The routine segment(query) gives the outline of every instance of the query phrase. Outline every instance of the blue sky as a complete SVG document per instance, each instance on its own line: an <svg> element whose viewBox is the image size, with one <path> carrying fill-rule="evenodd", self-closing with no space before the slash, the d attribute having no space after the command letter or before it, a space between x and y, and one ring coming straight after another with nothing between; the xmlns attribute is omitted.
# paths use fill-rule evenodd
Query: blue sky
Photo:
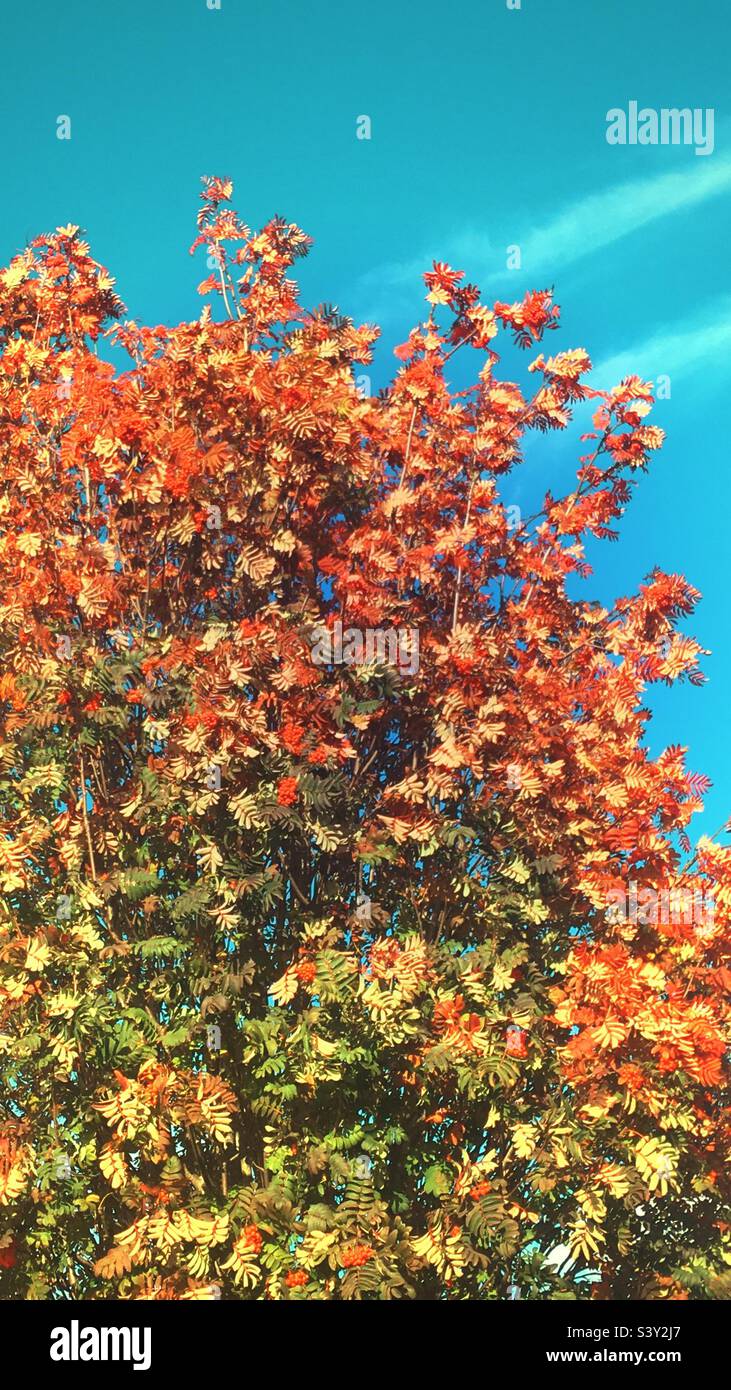
<svg viewBox="0 0 731 1390"><path fill-rule="evenodd" d="M434 256L452 262L493 297L514 300L529 287L553 284L564 314L551 348L584 346L597 366L597 385L609 385L629 370L671 377L671 394L653 413L670 437L621 524L619 544L594 548L595 574L584 591L605 601L633 590L653 565L684 572L705 597L687 628L709 649L706 686L653 690L651 748L689 744L692 766L714 779L706 810L690 830L712 832L731 814L731 757L726 732L731 683L726 564L731 485L724 413L731 373L731 268L727 251L731 197L731 156L728 59L731 15L725 0L681 7L659 0L586 4L586 0L523 0L518 11L497 0L344 3L335 0L224 0L212 11L207 0L129 0L109 6L96 0L24 0L3 12L3 204L0 216L0 263L40 232L71 221L85 227L96 257L109 267L131 315L155 324L197 315L199 270L189 258L201 174L226 173L235 179L237 208L251 226L281 212L316 239L300 278L308 301L335 303L354 318L381 321L384 336L373 379L380 386L395 364L390 351L422 313L420 273ZM699 157L691 145L608 145L606 113L633 100L646 107L712 108L715 114L713 154ZM534 498L568 483L578 449L565 437L538 441L507 499L529 508ZM521 246L522 269L506 269L506 247ZM355 138L359 115L372 119L371 140ZM71 140L56 139L58 116L71 118Z"/></svg>

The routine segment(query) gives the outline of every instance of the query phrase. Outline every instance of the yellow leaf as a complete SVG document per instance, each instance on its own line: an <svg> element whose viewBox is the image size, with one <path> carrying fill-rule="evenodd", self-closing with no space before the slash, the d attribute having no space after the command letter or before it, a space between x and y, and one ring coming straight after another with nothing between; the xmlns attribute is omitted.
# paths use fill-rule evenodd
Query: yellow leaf
<svg viewBox="0 0 731 1390"><path fill-rule="evenodd" d="M8 997L12 1000L16 1000L22 997L28 982L28 976L24 973L14 976L9 976L4 979L3 983L3 987Z"/></svg>
<svg viewBox="0 0 731 1390"><path fill-rule="evenodd" d="M597 1173L597 1180L605 1186L616 1197L623 1197L628 1191L631 1184L630 1178L626 1170L616 1164L606 1162Z"/></svg>
<svg viewBox="0 0 731 1390"><path fill-rule="evenodd" d="M517 1125L512 1132L512 1138L513 1146L519 1158L529 1158L535 1150L536 1144L536 1135L531 1125Z"/></svg>
<svg viewBox="0 0 731 1390"><path fill-rule="evenodd" d="M16 288L26 279L28 272L28 267L25 263L23 258L17 258L11 265L0 274L0 278L5 288L9 290Z"/></svg>
<svg viewBox="0 0 731 1390"><path fill-rule="evenodd" d="M30 557L34 557L38 554L42 547L42 538L40 534L26 532L17 537L16 543L17 549Z"/></svg>
<svg viewBox="0 0 731 1390"><path fill-rule="evenodd" d="M215 874L223 861L222 857L216 845L212 842L208 842L198 847L196 851L196 856L199 866L204 873L211 874Z"/></svg>
<svg viewBox="0 0 731 1390"><path fill-rule="evenodd" d="M118 1190L126 1185L128 1175L124 1155L110 1144L103 1146L99 1159L99 1165L103 1175L110 1184L113 1190Z"/></svg>
<svg viewBox="0 0 731 1390"><path fill-rule="evenodd" d="M619 1019L607 1017L598 1027L593 1030L593 1036L595 1041L600 1048L615 1048L627 1037L629 1030L628 1026Z"/></svg>
<svg viewBox="0 0 731 1390"><path fill-rule="evenodd" d="M25 969L33 973L42 973L50 957L50 949L47 943L41 938L36 938L31 943L28 949L25 962Z"/></svg>
<svg viewBox="0 0 731 1390"><path fill-rule="evenodd" d="M296 994L299 986L299 980L293 968L289 967L282 976L269 987L269 993L277 1004L284 1005L291 1001Z"/></svg>
<svg viewBox="0 0 731 1390"><path fill-rule="evenodd" d="M14 1164L5 1174L0 1169L0 1205L7 1205L17 1200L25 1189L26 1178L21 1164Z"/></svg>
<svg viewBox="0 0 731 1390"><path fill-rule="evenodd" d="M495 965L492 980L492 985L495 990L499 991L503 991L509 988L512 983L512 967L500 962Z"/></svg>
<svg viewBox="0 0 731 1390"><path fill-rule="evenodd" d="M599 1245L605 1241L604 1233L597 1227L591 1227L585 1222L580 1220L575 1222L570 1231L569 1242L572 1257L576 1258L580 1253L587 1261L600 1254Z"/></svg>
<svg viewBox="0 0 731 1390"><path fill-rule="evenodd" d="M132 1253L127 1247L115 1246L96 1262L94 1266L94 1272L99 1276L106 1279L112 1279L130 1271L132 1264Z"/></svg>

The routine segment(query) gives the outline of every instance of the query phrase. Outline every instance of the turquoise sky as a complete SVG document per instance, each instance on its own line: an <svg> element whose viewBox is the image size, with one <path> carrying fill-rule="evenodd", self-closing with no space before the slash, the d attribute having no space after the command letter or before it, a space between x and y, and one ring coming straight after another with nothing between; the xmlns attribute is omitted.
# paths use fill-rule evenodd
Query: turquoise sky
<svg viewBox="0 0 731 1390"><path fill-rule="evenodd" d="M205 0L25 0L4 6L2 111L3 167L0 260L3 264L32 236L66 222L81 223L134 318L165 323L200 312L195 287L203 272L189 258L201 174L232 175L238 209L251 226L279 212L309 231L317 244L300 277L308 300L335 303L354 318L381 321L385 338L373 376L379 386L394 365L391 350L422 311L420 272L433 256L452 262L493 297L515 299L527 288L554 284L564 323L550 347L585 346L598 368L597 385L610 385L627 371L671 377L671 399L659 402L653 418L669 431L668 444L636 494L617 545L595 548L596 573L584 591L605 601L632 591L654 564L684 572L705 596L688 629L709 649L706 687L653 691L652 750L673 742L690 745L692 766L714 779L705 814L690 830L712 832L731 814L731 761L727 733L731 685L727 563L731 487L725 410L731 378L729 63L731 16L726 0L683 6L663 0L526 0L514 11L502 0L343 3L339 0L224 0L212 11ZM635 100L644 106L714 109L714 153L702 157L690 146L609 146L605 113ZM538 441L506 499L526 507L548 487L567 485L578 449L565 437ZM506 270L506 246L521 246L522 270ZM365 114L373 121L370 141L356 139L356 119ZM56 139L58 116L71 118L71 140Z"/></svg>

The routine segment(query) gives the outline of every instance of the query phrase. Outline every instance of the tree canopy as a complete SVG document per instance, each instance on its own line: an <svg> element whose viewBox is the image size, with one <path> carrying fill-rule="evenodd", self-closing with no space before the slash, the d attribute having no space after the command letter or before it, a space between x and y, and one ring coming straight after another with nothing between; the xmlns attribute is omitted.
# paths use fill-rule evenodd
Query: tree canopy
<svg viewBox="0 0 731 1390"><path fill-rule="evenodd" d="M0 276L0 1289L11 1298L297 1299L714 1298L729 1296L727 1052L731 852L708 837L691 846L687 830L707 785L676 745L651 758L645 743L648 684L700 678L701 647L678 628L699 597L683 576L652 570L637 592L607 607L577 594L590 538L609 539L663 433L651 422L652 386L632 375L608 392L593 389L585 350L540 351L560 315L549 290L489 306L460 273L439 262L426 275L428 314L400 348L393 382L377 395L364 379L378 332L324 308L305 310L290 271L310 243L297 227L276 218L255 234L232 211L230 182L206 179L195 244L208 258L201 317L172 327L126 321L112 281L73 226L36 239ZM572 428L591 400L574 486L529 517L510 515L505 484L531 434ZM495 344L505 337L529 352L523 383L503 378ZM448 366L456 351L476 364L472 386L455 390Z"/></svg>

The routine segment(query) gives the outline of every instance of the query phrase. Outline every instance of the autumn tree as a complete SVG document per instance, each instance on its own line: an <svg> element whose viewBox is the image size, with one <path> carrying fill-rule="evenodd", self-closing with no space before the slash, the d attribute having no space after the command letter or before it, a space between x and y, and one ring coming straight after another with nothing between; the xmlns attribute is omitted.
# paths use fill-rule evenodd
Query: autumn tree
<svg viewBox="0 0 731 1390"><path fill-rule="evenodd" d="M378 334L325 309L305 310L290 272L309 240L279 218L253 234L230 207L231 184L207 179L195 245L208 260L201 317L169 328L126 321L112 281L73 226L35 240L0 276L0 1071L0 1281L5 1298L455 1299L728 1297L726 1044L731 851L686 833L707 783L686 768L681 746L649 757L644 692L653 681L699 680L700 646L677 628L698 597L684 577L652 570L638 592L606 608L578 593L588 538L609 538L663 432L650 422L652 386L631 376L610 392L591 389L586 351L538 352L559 312L547 290L491 307L446 264L426 273L428 316L408 336L393 383L376 397L357 385ZM515 521L506 484L531 431L564 430L588 410L575 487ZM642 891L713 903L705 914L617 909ZM530 352L524 384L501 378L495 343L502 333ZM449 361L475 362L474 385L455 390Z"/></svg>

